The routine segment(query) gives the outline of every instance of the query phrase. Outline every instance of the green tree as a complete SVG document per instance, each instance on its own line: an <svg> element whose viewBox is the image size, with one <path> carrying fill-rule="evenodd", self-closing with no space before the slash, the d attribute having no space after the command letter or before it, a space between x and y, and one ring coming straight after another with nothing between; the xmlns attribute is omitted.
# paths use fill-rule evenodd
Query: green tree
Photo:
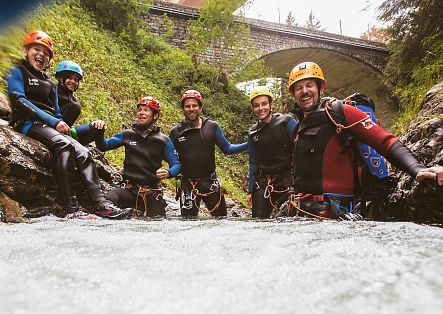
<svg viewBox="0 0 443 314"><path fill-rule="evenodd" d="M290 10L286 18L286 21L285 21L287 25L292 26L296 26L299 24L295 23L295 17L293 16L291 11Z"/></svg>
<svg viewBox="0 0 443 314"><path fill-rule="evenodd" d="M312 10L311 10L307 20L305 23L305 27L311 30L318 31L325 31L326 29L326 28L322 26L320 21L317 19Z"/></svg>
<svg viewBox="0 0 443 314"><path fill-rule="evenodd" d="M394 94L400 101L402 113L395 128L400 134L405 131L403 125L407 125L420 109L422 101L430 87L443 79L443 2L439 0L385 0L378 8L380 12L379 19L386 22L388 35L393 39L389 41L390 55L388 62L384 70L383 77L386 84L392 88Z"/></svg>
<svg viewBox="0 0 443 314"><path fill-rule="evenodd" d="M387 33L386 29L374 26L367 32L363 33L360 37L362 39L374 41L386 44L391 38L389 34Z"/></svg>
<svg viewBox="0 0 443 314"><path fill-rule="evenodd" d="M149 0L144 0L140 1L136 0L81 0L82 3L88 8L94 12L96 17L104 26L110 30L120 34L125 34L131 35L136 34L139 24L140 24L139 19L142 13L147 13L149 9Z"/></svg>
<svg viewBox="0 0 443 314"><path fill-rule="evenodd" d="M249 0L208 0L204 6L200 9L200 17L196 20L190 21L189 31L189 35L186 41L186 46L194 61L197 69L201 61L200 56L210 47L213 55L212 57L213 63L218 69L220 74L224 72L230 73L237 71L242 61L240 55L244 56L247 50L241 48L247 47L247 39L249 32L248 26L241 22L241 16L234 15L235 11L247 4Z"/></svg>
<svg viewBox="0 0 443 314"><path fill-rule="evenodd" d="M406 85L411 82L413 69L417 65L421 64L424 57L430 54L437 56L436 51L439 46L439 42L443 41L443 1L439 0L385 0L379 7L380 12L379 19L389 24L387 31L392 39L390 46L391 52L391 56L385 71L385 79L393 86L397 86ZM427 62L428 63L435 59L431 57Z"/></svg>

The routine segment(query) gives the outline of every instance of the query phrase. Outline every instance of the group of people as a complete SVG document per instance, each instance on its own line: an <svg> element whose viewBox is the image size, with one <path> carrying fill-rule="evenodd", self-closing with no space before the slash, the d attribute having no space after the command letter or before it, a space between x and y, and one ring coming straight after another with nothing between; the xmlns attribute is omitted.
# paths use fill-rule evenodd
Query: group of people
<svg viewBox="0 0 443 314"><path fill-rule="evenodd" d="M94 206L88 212L106 218L117 219L132 216L165 216L166 203L163 197L161 181L181 174L179 194L182 217L194 217L198 215L201 201L205 203L207 212L216 217L227 215L225 199L216 173L215 152L216 144L225 155L249 151L249 167L248 202L252 207L252 217L264 218L301 213L314 217L329 219L352 217L356 182L353 163L356 157L353 149L344 150L340 134L343 128L359 141L369 144L394 165L419 181L428 178L438 179L438 185L443 185L443 167L426 168L392 135L386 132L359 109L322 96L326 86L326 81L319 66L311 62L302 63L293 68L289 78L289 92L297 103L296 119L288 114L273 113L273 95L264 85L254 89L250 95L251 110L258 121L249 129L247 143L231 144L215 121L202 116L203 98L197 90L188 90L181 95L180 103L184 118L165 136L156 125L161 115L161 105L155 97L147 96L137 102L137 120L131 127L109 138L105 137L106 123L99 119L88 124L73 126L80 114L81 107L74 94L83 78L83 71L77 63L67 60L60 63L54 72L59 84L54 83L44 72L54 54L54 44L49 35L41 31L33 31L25 37L25 58L12 68L7 77L7 89L12 105L11 125L20 132L43 143L52 152L54 176L58 184L63 214L68 218L82 218L88 215L77 199L74 187L74 175L76 170ZM94 162L85 145L94 140L98 149L105 151L125 146L125 157L121 185L104 194L101 189ZM161 161L166 161L170 167L163 169ZM334 123L337 116L341 116L340 123Z"/></svg>

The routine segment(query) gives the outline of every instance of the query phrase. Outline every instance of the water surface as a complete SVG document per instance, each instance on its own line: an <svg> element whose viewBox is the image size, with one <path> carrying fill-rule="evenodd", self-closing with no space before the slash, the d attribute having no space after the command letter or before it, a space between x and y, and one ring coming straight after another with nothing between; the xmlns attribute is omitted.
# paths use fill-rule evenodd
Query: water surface
<svg viewBox="0 0 443 314"><path fill-rule="evenodd" d="M26 224L0 224L0 313L340 313L443 313L443 228L406 223L312 221L308 220L278 222L274 221L216 220L212 219L188 221L176 219L152 221L135 220L111 221L102 219L89 221L60 219L53 217L43 217Z"/></svg>

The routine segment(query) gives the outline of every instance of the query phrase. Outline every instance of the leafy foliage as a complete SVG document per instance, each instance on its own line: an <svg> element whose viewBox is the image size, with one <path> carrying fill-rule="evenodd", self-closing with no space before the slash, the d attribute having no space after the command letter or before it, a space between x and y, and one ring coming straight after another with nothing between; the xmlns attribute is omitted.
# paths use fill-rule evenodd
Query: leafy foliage
<svg viewBox="0 0 443 314"><path fill-rule="evenodd" d="M443 40L443 2L439 0L391 0L382 2L379 8L381 12L379 19L392 24L386 29L388 33L392 38L390 48L392 52L387 68L386 80L394 86L401 85L406 85L412 80L412 70L417 65L422 63L423 59L429 52L435 55L435 50L437 49L439 41Z"/></svg>
<svg viewBox="0 0 443 314"><path fill-rule="evenodd" d="M366 40L376 41L375 42L385 43L385 44L391 39L385 28L382 28L374 26L367 32L364 33L359 37Z"/></svg>
<svg viewBox="0 0 443 314"><path fill-rule="evenodd" d="M143 13L147 13L149 8L146 4L149 4L149 1L142 1L142 3L137 0L81 0L82 3L88 8L95 13L95 15L106 28L114 32L121 34L125 33L130 34L136 34L139 23L139 16Z"/></svg>
<svg viewBox="0 0 443 314"><path fill-rule="evenodd" d="M295 26L299 25L295 22L295 17L293 16L291 11L290 10L286 18L285 23L290 26Z"/></svg>
<svg viewBox="0 0 443 314"><path fill-rule="evenodd" d="M235 10L246 4L249 0L209 0L200 10L200 17L196 20L190 21L189 32L189 36L186 41L186 46L196 65L197 68L199 64L198 57L207 49L216 47L221 49L212 49L214 59L218 60L216 66L221 74L223 72L231 73L237 71L240 67L243 58L238 57L247 52L241 49L245 46L249 32L249 27L242 23L239 16L234 15ZM234 53L227 55L228 48ZM217 51L218 55L214 55Z"/></svg>
<svg viewBox="0 0 443 314"><path fill-rule="evenodd" d="M403 125L410 121L418 110L425 93L431 86L442 80L443 74L443 23L443 2L439 0L386 0L380 6L380 19L390 24L386 30L392 39L389 43L391 54L387 65L384 71L384 81L393 88L394 95L399 98L403 113L396 127L399 132L403 131Z"/></svg>
<svg viewBox="0 0 443 314"><path fill-rule="evenodd" d="M311 10L307 20L305 23L305 27L311 30L318 31L324 31L327 29L321 25L321 23L314 14L312 10Z"/></svg>
<svg viewBox="0 0 443 314"><path fill-rule="evenodd" d="M109 24L105 22L107 17L111 18L111 13L98 17L98 11L89 11L84 5L86 0L66 0L39 7L25 22L8 33L0 36L0 73L3 78L14 62L21 58L20 49L25 34L33 29L46 30L55 41L56 54L47 71L50 75L61 60L70 59L80 64L85 72L85 76L76 95L82 105L82 115L77 123L86 123L99 118L105 120L109 126L105 134L110 136L122 130L123 125L129 125L135 117L135 104L142 96L151 95L157 97L162 105L162 116L159 123L162 129L166 134L182 117L178 104L179 97L185 89L195 88L201 91L205 100L204 114L217 120L222 127L228 139L235 143L244 141L251 122L247 97L228 82L221 82L217 69L202 63L196 69L190 55L165 43L167 36L159 37L153 35L147 30L130 26L131 21L139 21L133 11L127 12L127 18L114 16L116 20ZM247 156L244 154L232 157L225 157L217 153L219 175L223 178L227 193L241 200L245 199L244 185L247 175ZM116 165L121 165L124 154L122 150L106 153ZM89 6L97 5L94 10L116 10L115 6L106 7L104 3L116 3L120 1L101 0ZM163 21L166 30L171 29L171 25L165 17ZM0 90L4 92L5 82L0 79ZM135 2L128 2L131 6Z"/></svg>

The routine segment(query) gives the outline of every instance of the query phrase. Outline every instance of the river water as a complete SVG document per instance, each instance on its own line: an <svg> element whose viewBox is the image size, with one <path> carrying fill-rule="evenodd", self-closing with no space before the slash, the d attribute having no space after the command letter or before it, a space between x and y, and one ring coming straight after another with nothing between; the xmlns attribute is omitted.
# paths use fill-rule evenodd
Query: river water
<svg viewBox="0 0 443 314"><path fill-rule="evenodd" d="M443 228L407 223L314 221L310 220L264 221L224 219L181 220L177 218L146 221L133 219L124 221L96 220L68 220L47 216L22 224L0 224L0 313L336 313L443 313Z"/></svg>

